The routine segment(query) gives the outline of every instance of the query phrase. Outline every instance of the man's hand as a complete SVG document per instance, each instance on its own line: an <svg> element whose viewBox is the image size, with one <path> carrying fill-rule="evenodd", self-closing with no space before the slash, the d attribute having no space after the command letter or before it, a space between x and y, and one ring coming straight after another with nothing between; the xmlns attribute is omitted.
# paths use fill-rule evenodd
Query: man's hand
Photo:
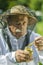
<svg viewBox="0 0 43 65"><path fill-rule="evenodd" d="M27 62L25 61L31 59L29 56L29 52L27 51L21 50L17 50L15 54L15 55L17 62Z"/></svg>
<svg viewBox="0 0 43 65"><path fill-rule="evenodd" d="M35 43L35 44L38 49L39 50L43 50L43 37L38 37L40 38L36 38Z"/></svg>

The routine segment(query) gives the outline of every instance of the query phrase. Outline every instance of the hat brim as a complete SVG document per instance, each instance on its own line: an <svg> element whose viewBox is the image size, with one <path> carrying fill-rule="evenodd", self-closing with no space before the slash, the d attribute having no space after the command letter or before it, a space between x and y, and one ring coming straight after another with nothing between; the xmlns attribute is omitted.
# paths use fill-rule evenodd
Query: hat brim
<svg viewBox="0 0 43 65"><path fill-rule="evenodd" d="M33 16L32 18L32 16L28 16L28 20L29 18L28 23L29 21L28 25L32 25L36 24L38 20Z"/></svg>
<svg viewBox="0 0 43 65"><path fill-rule="evenodd" d="M29 19L28 24L28 25L32 25L37 23L38 20L33 16L28 15L30 14L24 13L12 13L8 14L9 13L5 14L5 16L9 17L7 16L18 15L27 15L28 17L28 21Z"/></svg>

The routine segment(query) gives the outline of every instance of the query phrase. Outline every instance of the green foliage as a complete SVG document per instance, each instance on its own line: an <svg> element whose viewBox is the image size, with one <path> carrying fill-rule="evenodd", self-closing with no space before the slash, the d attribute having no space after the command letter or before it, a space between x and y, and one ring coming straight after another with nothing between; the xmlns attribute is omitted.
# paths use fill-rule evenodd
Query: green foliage
<svg viewBox="0 0 43 65"><path fill-rule="evenodd" d="M43 2L42 4L43 0L0 0L0 9L6 10L10 8L15 5L19 4L26 5L24 6L29 7L34 10L41 10L42 6Z"/></svg>
<svg viewBox="0 0 43 65"><path fill-rule="evenodd" d="M30 0L18 0L17 3L20 4L24 5L28 7L30 2Z"/></svg>
<svg viewBox="0 0 43 65"><path fill-rule="evenodd" d="M43 27L42 29L43 25L43 20L42 22L38 22L36 26L36 29L37 33L38 33L43 36Z"/></svg>
<svg viewBox="0 0 43 65"><path fill-rule="evenodd" d="M42 2L41 0L31 0L30 8L31 7L33 9L37 10L41 10Z"/></svg>
<svg viewBox="0 0 43 65"><path fill-rule="evenodd" d="M0 9L4 10L3 11L7 9L8 7L8 1L6 0L0 0Z"/></svg>
<svg viewBox="0 0 43 65"><path fill-rule="evenodd" d="M11 8L11 7L16 5L18 3L15 1L8 1L9 4L8 9Z"/></svg>
<svg viewBox="0 0 43 65"><path fill-rule="evenodd" d="M43 65L40 61L38 64L39 65Z"/></svg>

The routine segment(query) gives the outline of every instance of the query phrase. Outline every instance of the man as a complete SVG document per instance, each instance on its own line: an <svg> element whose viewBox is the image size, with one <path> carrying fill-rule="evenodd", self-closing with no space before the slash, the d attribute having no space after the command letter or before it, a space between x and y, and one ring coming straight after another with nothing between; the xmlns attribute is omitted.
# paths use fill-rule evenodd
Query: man
<svg viewBox="0 0 43 65"><path fill-rule="evenodd" d="M15 6L10 9L10 10L7 11L6 13L4 13L4 15L2 17L4 19L2 21L4 21L5 25L3 24L3 22L1 22L3 26L2 29L0 29L0 56L1 56L0 60L4 59L6 63L8 60L9 62L13 62L15 64L16 61L16 65L17 63L19 64L18 62L26 62L26 60L31 59L29 58L29 54L28 51L24 51L25 48L30 42L33 42L35 40L36 37L39 37L40 35L39 35L31 31L31 29L29 28L29 30L28 30L28 25L30 27L32 26L34 27L35 24L36 24L37 21L36 18L28 11L28 9L25 8L24 6L18 5L18 6ZM39 58L38 58L38 55L37 52L36 52L35 47L33 46L33 50L34 50L34 57L38 59L34 60L35 63L38 62L38 60ZM2 61L1 62L5 65ZM25 64L28 64L28 63L25 63ZM4 16L6 16L4 17ZM32 34L30 35L30 34ZM40 39L42 39L40 38ZM3 56L5 56L3 57ZM23 65L25 65L23 64ZM34 25L33 24L34 24ZM33 29L32 29L33 30ZM32 33L31 32L32 32ZM37 43L37 42L36 42ZM5 59L6 59L6 60Z"/></svg>

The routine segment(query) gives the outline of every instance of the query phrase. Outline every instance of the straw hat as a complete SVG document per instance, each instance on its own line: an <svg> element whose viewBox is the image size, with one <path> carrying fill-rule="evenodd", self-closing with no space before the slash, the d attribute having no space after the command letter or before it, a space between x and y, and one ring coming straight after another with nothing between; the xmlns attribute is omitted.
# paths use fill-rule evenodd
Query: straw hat
<svg viewBox="0 0 43 65"><path fill-rule="evenodd" d="M21 5L17 5L13 7L10 9L6 11L8 12L3 13L5 14L3 15L8 17L9 15L13 16L11 15L16 15L20 14L27 15L29 20L29 25L35 24L37 21L37 20L32 14L29 10L29 8L28 10L25 6Z"/></svg>

